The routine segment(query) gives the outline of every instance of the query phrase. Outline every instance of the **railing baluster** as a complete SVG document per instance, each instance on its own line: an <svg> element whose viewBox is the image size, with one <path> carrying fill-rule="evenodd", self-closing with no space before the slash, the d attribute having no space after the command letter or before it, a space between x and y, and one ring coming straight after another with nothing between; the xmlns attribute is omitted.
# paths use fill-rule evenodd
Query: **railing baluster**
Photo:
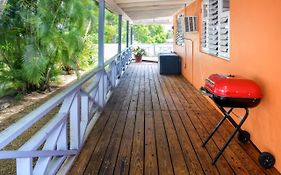
<svg viewBox="0 0 281 175"><path fill-rule="evenodd" d="M16 166L17 171L17 175L32 175L33 173L32 162L32 158L17 158L16 160L16 164L17 168Z"/></svg>
<svg viewBox="0 0 281 175"><path fill-rule="evenodd" d="M82 94L81 99L81 132L80 130L81 135L80 138L83 139L85 131L89 121L89 111L90 113L89 104L89 98L86 94Z"/></svg>
<svg viewBox="0 0 281 175"><path fill-rule="evenodd" d="M111 70L112 68L111 74L111 78L113 89L116 85L116 67L115 60L112 64Z"/></svg>
<svg viewBox="0 0 281 175"><path fill-rule="evenodd" d="M53 133L51 133L46 141L44 146L42 150L55 150L57 143L58 140L62 130L64 123L62 123L61 126L57 127ZM52 157L40 157L37 162L35 167L34 168L34 174L45 174L45 172L50 161L51 161Z"/></svg>
<svg viewBox="0 0 281 175"><path fill-rule="evenodd" d="M64 124L63 122L63 124L62 129L59 137L57 143L57 150L64 150L68 149L67 146L68 142L67 135L67 119Z"/></svg>
<svg viewBox="0 0 281 175"><path fill-rule="evenodd" d="M105 93L104 86L104 70L103 70L98 74L100 74L101 78L100 76L98 91L98 104L101 109L104 105L104 91Z"/></svg>
<svg viewBox="0 0 281 175"><path fill-rule="evenodd" d="M70 110L70 149L79 149L81 141L80 140L80 132L81 108L81 102L80 93L78 92L75 97Z"/></svg>
<svg viewBox="0 0 281 175"><path fill-rule="evenodd" d="M108 93L109 86L108 88L109 83L108 82L107 74L105 71L103 76L104 80L104 102L106 98L106 94Z"/></svg>

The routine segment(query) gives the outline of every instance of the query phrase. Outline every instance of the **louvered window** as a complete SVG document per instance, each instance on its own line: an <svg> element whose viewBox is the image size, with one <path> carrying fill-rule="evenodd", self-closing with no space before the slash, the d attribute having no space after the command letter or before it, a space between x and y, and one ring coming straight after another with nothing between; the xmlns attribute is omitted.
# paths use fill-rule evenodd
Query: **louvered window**
<svg viewBox="0 0 281 175"><path fill-rule="evenodd" d="M213 55L224 58L229 59L230 44L229 33L229 0L203 0L202 7L202 26L201 43L202 51L207 53Z"/></svg>
<svg viewBox="0 0 281 175"><path fill-rule="evenodd" d="M208 52L208 41L207 43L208 36L208 32L207 28L208 22L208 2L205 0L204 2L203 0L202 11L202 27L201 42L202 49L204 52Z"/></svg>
<svg viewBox="0 0 281 175"><path fill-rule="evenodd" d="M184 21L184 17L182 14L178 16L177 20L177 24L176 39L176 44L180 46L183 46L184 44L184 27L185 29L184 24L185 26Z"/></svg>

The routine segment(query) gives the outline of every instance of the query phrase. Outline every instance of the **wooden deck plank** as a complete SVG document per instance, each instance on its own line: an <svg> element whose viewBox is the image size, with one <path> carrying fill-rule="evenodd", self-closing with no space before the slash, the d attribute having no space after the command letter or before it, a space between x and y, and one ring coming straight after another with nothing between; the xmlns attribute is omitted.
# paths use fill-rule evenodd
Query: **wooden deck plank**
<svg viewBox="0 0 281 175"><path fill-rule="evenodd" d="M96 123L96 127L94 127L89 136L87 140L75 162L68 174L70 175L74 175L83 174L90 159L93 151L95 147L98 142L102 132L103 131L108 120L110 115L110 111L106 111L102 114L103 118L99 118Z"/></svg>
<svg viewBox="0 0 281 175"><path fill-rule="evenodd" d="M135 75L135 71L129 70L122 76L121 81L123 83L119 83L117 87L114 89L113 93L104 109L105 111L108 110L114 110L114 108L119 109L120 109L119 104L117 102L124 97L121 96L126 94L126 91L124 91L124 87L127 87L134 83L132 76L133 77L134 73Z"/></svg>
<svg viewBox="0 0 281 175"><path fill-rule="evenodd" d="M85 170L84 174L98 174L99 170L103 160L105 154L109 143L111 138L112 133L115 127L117 120L119 116L119 111L113 111L111 114L106 126L101 136L99 141L96 146L92 154L88 164Z"/></svg>
<svg viewBox="0 0 281 175"><path fill-rule="evenodd" d="M133 141L134 129L135 119L136 111L128 111L126 125L123 133L121 142L118 154L118 156L115 167L114 172L115 175L127 175L129 172L129 168L131 156L131 150Z"/></svg>
<svg viewBox="0 0 281 175"><path fill-rule="evenodd" d="M135 75L135 80L134 80L135 82L132 95L131 100L130 99L129 111L137 110L137 107L139 94L138 90L139 92L140 76L138 75L141 70L141 68L136 66L139 71L138 70L136 77Z"/></svg>
<svg viewBox="0 0 281 175"><path fill-rule="evenodd" d="M104 109L105 111L99 118L69 174L123 174L158 174L162 175L171 174L212 174L280 174L273 168L270 170L264 170L260 168L257 162L258 152L250 143L243 145L236 139L232 141L214 167L211 163L212 159L229 135L233 128L227 121L208 144L206 149L201 147L202 142L222 115L188 82L181 76L167 76L159 75L156 64L148 63L139 63L137 64L131 64L121 79L119 86L115 88L113 95Z"/></svg>
<svg viewBox="0 0 281 175"><path fill-rule="evenodd" d="M157 155L156 150L155 135L154 124L153 115L153 111L145 111L145 152L145 157L144 170L144 174L149 175L154 175L158 174L158 170Z"/></svg>
<svg viewBox="0 0 281 175"><path fill-rule="evenodd" d="M138 74L139 70L140 72L139 68L135 68L137 69L134 71L129 72L132 74L131 79L129 86L123 86L122 90L123 89L126 89L127 87L128 91L124 100L123 99L119 99L118 103L121 104L122 104L121 110L128 110L130 105L130 102L132 98L132 94L134 89L134 85L135 87L136 83L138 83L136 78Z"/></svg>
<svg viewBox="0 0 281 175"><path fill-rule="evenodd" d="M111 137L112 137L109 144L104 157L103 162L100 169L99 174L113 174L114 169L118 153L121 140L125 125L127 116L127 111L121 111L119 115L119 119L118 120L115 128L113 133Z"/></svg>
<svg viewBox="0 0 281 175"><path fill-rule="evenodd" d="M169 82L168 76L160 76L159 78L160 82L162 82L164 87L165 85L175 105L177 110L184 110L184 108L181 102L180 101L178 96L177 93L174 88Z"/></svg>
<svg viewBox="0 0 281 175"><path fill-rule="evenodd" d="M161 110L167 110L169 109L166 101L165 98L163 91L160 85L160 83L157 76L157 73L154 66L153 65L152 72L153 78L155 86L159 101Z"/></svg>
<svg viewBox="0 0 281 175"><path fill-rule="evenodd" d="M188 114L184 111L178 111L181 119L185 127L187 133L189 133L190 138L193 144L195 150L199 158L200 163L201 161L201 166L206 174L210 174L215 175L220 174L216 166L211 165L211 158L208 153L207 150L201 147L202 140L200 138L197 132L190 119L189 118Z"/></svg>
<svg viewBox="0 0 281 175"><path fill-rule="evenodd" d="M134 135L132 149L132 153L130 165L130 174L132 175L139 174L143 174L144 172L144 111L137 111L136 118Z"/></svg>
<svg viewBox="0 0 281 175"><path fill-rule="evenodd" d="M147 67L144 72L145 72L144 89L145 87L145 101L144 106L146 111L151 111L153 107L152 102L152 97L151 93L150 82L152 78L152 74L151 71L150 66L147 66Z"/></svg>
<svg viewBox="0 0 281 175"><path fill-rule="evenodd" d="M209 134L206 129L205 127L198 118L200 118L200 115L197 115L194 111L188 110L187 112L189 116L191 121L195 127L198 132L199 136L201 139L202 140L201 143L203 143L204 139L207 138L208 134ZM222 171L224 175L225 173L229 174L233 174L232 166L228 163L225 157L225 152L227 152L230 150L227 148L222 156L218 159L216 164L215 165L221 173ZM212 159L216 156L219 151L219 147L217 146L215 141L212 138L205 147ZM248 174L246 170L242 168L241 174ZM232 161L235 162L237 162L237 160ZM232 157L231 157L232 159L234 158ZM235 164L236 166L238 165L236 164Z"/></svg>
<svg viewBox="0 0 281 175"><path fill-rule="evenodd" d="M139 84L138 99L137 110L144 110L145 108L145 87L144 83L145 79L145 67L143 65L139 65L141 66L141 70L139 74L138 73L139 79Z"/></svg>
<svg viewBox="0 0 281 175"><path fill-rule="evenodd" d="M162 78L159 78L160 75L158 74L157 69L154 68L153 70L155 78L157 84L159 83L160 86L162 90L164 98L165 99L168 106L168 109L171 110L177 110L177 109L167 89L165 85L161 79Z"/></svg>
<svg viewBox="0 0 281 175"><path fill-rule="evenodd" d="M185 130L182 122L177 111L171 111L171 116L176 129L183 153L186 164L191 175L199 175L204 174L204 172L202 168L198 157L197 156L189 136L187 132Z"/></svg>
<svg viewBox="0 0 281 175"><path fill-rule="evenodd" d="M159 99L156 89L155 81L153 75L153 70L152 72L153 67L151 66L149 66L149 70L150 74L149 74L150 76L149 87L151 91L151 93L152 107L154 111L160 110L160 106Z"/></svg>
<svg viewBox="0 0 281 175"><path fill-rule="evenodd" d="M161 111L154 111L155 132L156 142L157 151L157 155L159 170L159 174L162 175L172 175L173 173L173 169L172 165L171 160L168 143L167 138L164 127Z"/></svg>
<svg viewBox="0 0 281 175"><path fill-rule="evenodd" d="M173 123L171 119L169 111L162 111L162 116L164 123L165 128L167 135L168 142L170 151L171 158L174 170L174 173L179 175L184 174L189 174L189 173L186 166L181 148L177 137L176 132L174 128Z"/></svg>

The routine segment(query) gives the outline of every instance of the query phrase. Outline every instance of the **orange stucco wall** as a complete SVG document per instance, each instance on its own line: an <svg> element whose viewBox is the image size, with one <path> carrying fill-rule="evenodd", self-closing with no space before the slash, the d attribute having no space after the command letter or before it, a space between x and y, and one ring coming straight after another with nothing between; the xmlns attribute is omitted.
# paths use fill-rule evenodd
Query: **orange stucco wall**
<svg viewBox="0 0 281 175"><path fill-rule="evenodd" d="M259 106L250 110L250 116L243 127L251 133L251 139L258 148L262 151L267 151L272 153L276 158L276 162L275 167L281 172L281 79L281 0L275 0L260 1L254 0L230 0L230 11L231 53L230 62L223 59L211 56L200 51L201 19L201 0L196 0L184 10L180 11L182 14L199 16L199 32L184 35L189 40L185 40L185 47L174 45L174 50L182 57L182 74L197 88L203 85L204 79L213 73L224 73L239 74L257 81L263 89L264 98ZM176 31L176 15L173 20Z"/></svg>

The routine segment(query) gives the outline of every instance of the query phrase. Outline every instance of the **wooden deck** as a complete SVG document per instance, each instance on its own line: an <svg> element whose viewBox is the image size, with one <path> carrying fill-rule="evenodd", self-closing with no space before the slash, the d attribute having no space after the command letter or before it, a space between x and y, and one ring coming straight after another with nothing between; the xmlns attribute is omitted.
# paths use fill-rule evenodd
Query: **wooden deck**
<svg viewBox="0 0 281 175"><path fill-rule="evenodd" d="M158 74L157 64L153 63L144 63L138 64L132 63L124 75L121 82L114 92L103 113L98 120L87 141L76 161L69 174L73 175L86 174L130 174L134 175L143 174L159 175L168 174L181 174L179 175L192 174L196 175L205 174L220 174L224 175L235 174L251 174L255 175L268 174L279 174L275 169L265 170L258 165L258 152L251 143L243 145L236 139L233 140L225 151L223 155L217 162L215 166L211 165L211 160L228 137L233 128L227 121L204 148L201 147L202 141L213 128L222 115L188 82L182 76L163 76Z"/></svg>

